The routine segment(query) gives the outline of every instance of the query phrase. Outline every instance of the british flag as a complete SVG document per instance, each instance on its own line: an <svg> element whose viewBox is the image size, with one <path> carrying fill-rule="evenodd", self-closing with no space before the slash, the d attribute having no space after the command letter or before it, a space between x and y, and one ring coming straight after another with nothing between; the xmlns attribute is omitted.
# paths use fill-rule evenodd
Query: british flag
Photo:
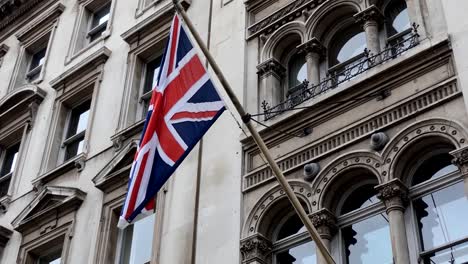
<svg viewBox="0 0 468 264"><path fill-rule="evenodd" d="M222 113L225 109L225 105L215 88L207 72L189 38L179 17L175 15L173 21L167 46L162 60L157 83L153 89L151 101L145 123L141 140L132 165L126 198L118 226L123 228L134 221L136 217L143 213L152 212L155 206L154 197L171 175L201 138Z"/></svg>

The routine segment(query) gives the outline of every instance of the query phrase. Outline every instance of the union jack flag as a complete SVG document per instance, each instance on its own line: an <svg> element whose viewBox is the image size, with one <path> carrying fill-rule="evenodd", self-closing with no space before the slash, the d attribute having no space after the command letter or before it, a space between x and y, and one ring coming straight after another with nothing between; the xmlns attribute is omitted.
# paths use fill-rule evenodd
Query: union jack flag
<svg viewBox="0 0 468 264"><path fill-rule="evenodd" d="M225 105L212 82L177 15L174 16L167 46L163 56L156 86L152 89L152 96L141 139L140 144L135 155L131 170L126 199L120 218L118 226L123 228L132 223L139 214L152 212L155 207L154 198L160 189L196 144L222 113L225 109Z"/></svg>

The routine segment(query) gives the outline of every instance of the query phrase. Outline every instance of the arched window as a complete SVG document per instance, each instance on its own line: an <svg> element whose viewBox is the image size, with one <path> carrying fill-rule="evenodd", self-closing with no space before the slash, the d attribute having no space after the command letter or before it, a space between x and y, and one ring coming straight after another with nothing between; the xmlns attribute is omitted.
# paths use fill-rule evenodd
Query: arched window
<svg viewBox="0 0 468 264"><path fill-rule="evenodd" d="M375 188L378 184L378 179L369 172L362 170L340 176L344 180L335 190L327 190L337 194L330 199L336 201L335 205L331 205L338 217L339 235L339 240L342 250L341 255L344 263L351 264L371 264L378 263L389 264L393 263L392 251L388 218L383 204L377 197L377 192Z"/></svg>
<svg viewBox="0 0 468 264"><path fill-rule="evenodd" d="M416 226L415 227L417 237L419 241L419 247L421 251L419 257L424 264L439 263L464 263L468 262L468 227L466 219L468 219L468 202L464 192L464 185L457 167L451 163L451 156L447 153L452 149L448 147L437 147L435 153L420 157L424 160L421 161L410 178L411 185L410 196L414 197L411 203L414 213Z"/></svg>
<svg viewBox="0 0 468 264"><path fill-rule="evenodd" d="M307 68L304 54L300 54L296 53L292 55L288 62L288 89L290 90L304 82L307 78Z"/></svg>
<svg viewBox="0 0 468 264"><path fill-rule="evenodd" d="M273 247L272 251L273 255L272 264L316 264L317 258L315 244L310 238L308 233L297 214L286 201L281 203L280 210L277 205L276 210L267 216L273 220L269 223L270 229L267 233L271 239Z"/></svg>
<svg viewBox="0 0 468 264"><path fill-rule="evenodd" d="M405 33L407 31L411 29L411 25L409 17L407 8L406 1L402 0L392 0L385 9L385 19L386 23L385 24L387 33L387 37L391 37L397 34Z"/></svg>

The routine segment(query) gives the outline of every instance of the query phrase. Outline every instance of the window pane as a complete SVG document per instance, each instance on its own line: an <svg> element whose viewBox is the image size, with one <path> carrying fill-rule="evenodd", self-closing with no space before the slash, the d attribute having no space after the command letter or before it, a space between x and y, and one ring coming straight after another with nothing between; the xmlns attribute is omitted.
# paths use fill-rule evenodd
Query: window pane
<svg viewBox="0 0 468 264"><path fill-rule="evenodd" d="M155 220L155 214L153 214L140 220L125 229L125 233L124 244L122 248L123 254L121 261L122 264L143 264L148 262L151 260L152 248L153 232Z"/></svg>
<svg viewBox="0 0 468 264"><path fill-rule="evenodd" d="M468 204L467 199L464 194L463 183L459 183L425 196L413 202L418 221L418 225L422 241L422 246L424 250L429 250L433 248L468 236L468 225L465 223L468 218Z"/></svg>
<svg viewBox="0 0 468 264"><path fill-rule="evenodd" d="M435 264L444 264L448 263L459 264L464 264L468 263L468 243L464 243L435 253L432 257L425 257L424 260L424 264Z"/></svg>
<svg viewBox="0 0 468 264"><path fill-rule="evenodd" d="M315 244L313 242L310 242L297 246L277 254L276 259L278 264L317 264L316 259L317 260Z"/></svg>
<svg viewBox="0 0 468 264"><path fill-rule="evenodd" d="M66 149L65 160L66 161L74 157L83 151L84 139L84 135L81 139L73 142L68 145L67 145Z"/></svg>
<svg viewBox="0 0 468 264"><path fill-rule="evenodd" d="M146 73L145 84L143 90L143 94L144 94L152 90L155 86L157 82L157 79L159 72L161 61L161 57L159 57L154 60L150 62L146 65Z"/></svg>
<svg viewBox="0 0 468 264"><path fill-rule="evenodd" d="M70 119L69 128L67 134L67 138L68 138L85 130L87 126L89 114L90 103L89 101L77 107L72 110Z"/></svg>
<svg viewBox="0 0 468 264"><path fill-rule="evenodd" d="M368 184L362 186L358 188L350 195L346 199L341 209L341 214L345 214L352 211L363 208L380 201L377 197L377 192L374 188L377 184Z"/></svg>
<svg viewBox="0 0 468 264"><path fill-rule="evenodd" d="M11 181L11 176L3 177L0 183L0 197L2 197L8 194L9 185Z"/></svg>
<svg viewBox="0 0 468 264"><path fill-rule="evenodd" d="M389 264L393 263L393 260L391 246L390 233L387 214L383 213L348 227L342 229L342 233L346 252L347 263L352 264L373 264L377 263L384 264Z"/></svg>
<svg viewBox="0 0 468 264"><path fill-rule="evenodd" d="M39 66L39 65L43 65L45 59L46 49L47 48L44 48L38 51L39 52L34 53L32 57L30 66L29 70L31 70Z"/></svg>
<svg viewBox="0 0 468 264"><path fill-rule="evenodd" d="M395 30L398 33L410 28L410 23L407 9L404 9L397 15L393 21L392 26Z"/></svg>
<svg viewBox="0 0 468 264"><path fill-rule="evenodd" d="M416 185L429 180L438 178L458 170L458 167L452 164L451 159L452 161L452 156L447 153L443 153L445 154L436 155L425 161L421 164L415 173L412 180L412 185Z"/></svg>
<svg viewBox="0 0 468 264"><path fill-rule="evenodd" d="M297 215L298 214L295 214L289 218L283 225L279 231L276 240L278 240L306 231L305 227L300 219Z"/></svg>
<svg viewBox="0 0 468 264"><path fill-rule="evenodd" d="M289 61L288 65L289 83L289 87L287 88L293 88L301 83L305 80L307 79L307 68L304 56L299 54L294 54Z"/></svg>
<svg viewBox="0 0 468 264"><path fill-rule="evenodd" d="M96 12L95 12L93 16L92 27L93 28L99 25L101 25L105 23L109 20L110 10L110 5L107 5L105 6Z"/></svg>
<svg viewBox="0 0 468 264"><path fill-rule="evenodd" d="M10 173L14 170L17 160L20 144L17 144L7 149L5 155L0 176L3 176Z"/></svg>
<svg viewBox="0 0 468 264"><path fill-rule="evenodd" d="M366 47L366 39L365 34L364 32L360 32L349 39L342 47L339 52L337 57L338 63L341 63L346 61L364 52L364 50Z"/></svg>
<svg viewBox="0 0 468 264"><path fill-rule="evenodd" d="M52 253L48 254L49 255L39 257L38 262L40 264L60 264L61 262L61 249L60 249L58 250L57 250Z"/></svg>

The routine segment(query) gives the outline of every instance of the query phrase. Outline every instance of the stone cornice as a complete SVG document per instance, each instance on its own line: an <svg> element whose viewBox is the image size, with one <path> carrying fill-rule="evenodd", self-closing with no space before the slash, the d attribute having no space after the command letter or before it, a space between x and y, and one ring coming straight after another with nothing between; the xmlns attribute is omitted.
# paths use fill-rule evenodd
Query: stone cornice
<svg viewBox="0 0 468 264"><path fill-rule="evenodd" d="M326 0L297 0L273 13L265 18L248 27L247 39L251 39L263 33L267 34L271 33L285 23L297 18L301 16L304 11L308 11L314 9Z"/></svg>
<svg viewBox="0 0 468 264"><path fill-rule="evenodd" d="M240 249L242 256L242 263L250 263L255 262L262 264L266 264L266 260L267 256L271 251L272 247L271 241L270 241L261 234L256 234L241 240L240 244Z"/></svg>
<svg viewBox="0 0 468 264"><path fill-rule="evenodd" d="M455 150L449 153L455 158L452 161L452 163L456 165L460 170L463 176L464 177L468 177L468 148L464 148L456 150Z"/></svg>
<svg viewBox="0 0 468 264"><path fill-rule="evenodd" d="M286 72L286 68L279 62L275 59L270 59L262 63L257 66L257 74L260 76L264 76L270 74L274 74L278 76L278 77L282 77L284 76Z"/></svg>

